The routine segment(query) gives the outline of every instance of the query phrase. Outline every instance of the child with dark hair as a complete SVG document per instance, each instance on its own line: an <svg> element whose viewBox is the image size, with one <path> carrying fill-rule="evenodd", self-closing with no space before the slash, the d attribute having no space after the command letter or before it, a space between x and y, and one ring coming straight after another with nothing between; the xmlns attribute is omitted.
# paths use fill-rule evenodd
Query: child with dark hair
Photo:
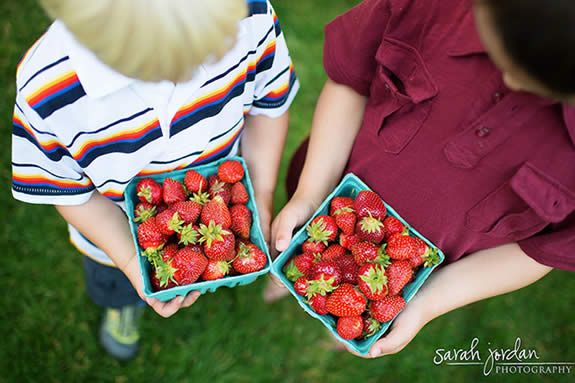
<svg viewBox="0 0 575 383"><path fill-rule="evenodd" d="M517 290L534 283L555 268L575 271L575 112L558 102L575 98L575 63L571 47L575 45L575 3L570 1L480 0L366 0L326 26L324 65L329 78L318 101L310 139L294 156L288 179L293 196L272 224L272 246L281 252L287 248L294 228L304 223L346 172L353 172L365 181L410 223L446 253L446 265L434 273L394 323L390 332L373 346L370 357L396 353L405 347L426 323L443 314L476 301ZM283 293L271 284L265 292L269 301ZM536 96L557 95L554 99Z"/></svg>

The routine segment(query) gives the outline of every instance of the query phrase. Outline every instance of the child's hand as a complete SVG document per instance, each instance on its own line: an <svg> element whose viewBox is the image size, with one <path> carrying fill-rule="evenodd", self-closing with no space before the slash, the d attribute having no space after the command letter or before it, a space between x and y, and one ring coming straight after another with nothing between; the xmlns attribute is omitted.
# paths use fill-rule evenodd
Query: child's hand
<svg viewBox="0 0 575 383"><path fill-rule="evenodd" d="M143 282L140 273L137 255L134 255L122 270L126 275L136 290L141 299L145 301L150 306L161 316L167 318L175 314L179 309L191 306L198 298L201 294L196 291L191 292L184 297L183 296L179 296L167 302L163 302L157 299L145 297L143 290Z"/></svg>
<svg viewBox="0 0 575 383"><path fill-rule="evenodd" d="M265 240L268 245L270 244L271 224L272 215L273 207L273 193L259 192L255 191L255 200L259 215L260 219L260 223L262 230L263 235Z"/></svg>
<svg viewBox="0 0 575 383"><path fill-rule="evenodd" d="M314 212L317 207L315 203L309 199L301 198L295 195L280 212L274 220L271 227L272 247L272 253L274 249L278 252L281 252L287 249L291 241L294 229L304 224Z"/></svg>

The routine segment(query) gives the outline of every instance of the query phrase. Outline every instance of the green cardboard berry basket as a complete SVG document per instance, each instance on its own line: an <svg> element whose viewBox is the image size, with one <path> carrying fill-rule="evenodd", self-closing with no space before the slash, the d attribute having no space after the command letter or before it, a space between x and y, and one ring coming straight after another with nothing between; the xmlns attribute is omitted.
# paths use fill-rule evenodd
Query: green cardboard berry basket
<svg viewBox="0 0 575 383"><path fill-rule="evenodd" d="M359 354L367 355L371 347L389 328L393 320L383 323L380 330L373 336L363 340L346 340L340 337L336 330L336 321L332 315L320 315L313 311L302 296L298 295L295 291L292 282L287 279L282 269L286 263L294 256L301 253L301 247L307 238L306 227L316 216L329 214L330 201L336 196L345 196L353 198L362 190L372 190L355 175L351 173L346 175L340 183L303 227L296 233L288 248L277 257L272 264L271 273L281 280L300 305L308 314L322 322L337 339ZM407 303L411 300L437 265L428 268L422 267L416 274L413 281L404 287L402 294ZM408 228L410 234L420 238L432 248L437 250L440 259L439 263L444 261L444 253L415 230L389 205L385 204L388 214L397 218Z"/></svg>
<svg viewBox="0 0 575 383"><path fill-rule="evenodd" d="M146 297L155 298L161 301L167 301L179 296L184 296L191 291L200 291L201 293L212 292L223 286L231 288L252 283L260 276L269 273L271 261L268 247L264 239L255 202L253 189L246 164L241 157L228 157L206 164L175 171L149 176L135 177L126 187L124 194L127 212L130 223L130 228L139 259L140 270L144 285L144 293ZM212 281L203 281L187 285L179 286L165 290L154 292L149 278L150 264L146 257L141 255L142 251L137 240L137 225L134 221L134 208L139 201L137 197L136 188L138 182L144 178L152 178L161 184L166 177L182 182L187 171L192 169L205 176L216 174L219 164L229 160L235 160L240 162L244 168L245 175L242 181L249 195L248 207L252 213L252 225L250 235L250 241L259 247L265 253L268 260L266 266L261 270L253 273L233 276L227 276L221 279Z"/></svg>

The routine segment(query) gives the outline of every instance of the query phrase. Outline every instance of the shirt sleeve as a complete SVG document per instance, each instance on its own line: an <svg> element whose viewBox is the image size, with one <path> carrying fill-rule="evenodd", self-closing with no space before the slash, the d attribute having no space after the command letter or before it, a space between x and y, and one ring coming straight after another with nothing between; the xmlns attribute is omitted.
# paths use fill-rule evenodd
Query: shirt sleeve
<svg viewBox="0 0 575 383"><path fill-rule="evenodd" d="M79 205L88 201L95 188L90 180L85 174L55 133L45 126L44 122L19 94L17 95L13 118L12 151L12 193L15 199L35 204L70 205Z"/></svg>
<svg viewBox="0 0 575 383"><path fill-rule="evenodd" d="M360 94L368 97L370 87L377 65L375 57L378 48L381 43L386 26L391 15L389 0L365 0L360 4L335 19L325 27L324 56L324 67L329 78L337 83L349 86Z"/></svg>
<svg viewBox="0 0 575 383"><path fill-rule="evenodd" d="M263 115L274 118L278 117L287 111L299 89L299 83L297 79L287 45L276 14L272 7L268 2L268 13L265 17L269 25L269 34L263 43L258 49L259 55L256 66L254 100L251 108L249 112L250 115Z"/></svg>

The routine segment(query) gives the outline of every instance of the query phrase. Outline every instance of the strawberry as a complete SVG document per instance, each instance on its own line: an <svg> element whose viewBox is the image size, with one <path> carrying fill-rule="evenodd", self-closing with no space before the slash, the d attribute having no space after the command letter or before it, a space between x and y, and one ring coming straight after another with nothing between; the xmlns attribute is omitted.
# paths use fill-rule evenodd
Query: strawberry
<svg viewBox="0 0 575 383"><path fill-rule="evenodd" d="M179 285L184 285L194 283L202 275L208 264L208 260L199 250L189 247L184 247L177 252L171 262L171 266L173 269L173 280Z"/></svg>
<svg viewBox="0 0 575 383"><path fill-rule="evenodd" d="M412 268L415 268L424 265L424 267L430 267L434 266L439 263L440 259L437 249L431 249L424 241L419 238L414 237L415 241L417 245L417 249L416 254L409 258L408 260Z"/></svg>
<svg viewBox="0 0 575 383"><path fill-rule="evenodd" d="M337 322L336 327L337 332L343 339L350 340L358 338L362 335L364 326L362 317L358 315L356 316L346 317L342 317L338 318Z"/></svg>
<svg viewBox="0 0 575 383"><path fill-rule="evenodd" d="M407 235L403 235L399 233L391 235L388 239L386 249L386 251L390 258L397 260L406 260L413 257L420 255L421 248L417 238Z"/></svg>
<svg viewBox="0 0 575 383"><path fill-rule="evenodd" d="M304 253L308 253L312 254L321 253L325 250L327 246L324 243L320 242L315 242L308 239L307 241L302 244L302 252Z"/></svg>
<svg viewBox="0 0 575 383"><path fill-rule="evenodd" d="M383 201L375 192L368 190L363 190L359 192L354 201L354 207L358 216L360 219L369 216L381 220L385 219L386 213L386 209L385 205Z"/></svg>
<svg viewBox="0 0 575 383"><path fill-rule="evenodd" d="M153 205L147 202L139 202L134 209L134 222L139 223L139 222L143 222L145 221L156 214L156 206Z"/></svg>
<svg viewBox="0 0 575 383"><path fill-rule="evenodd" d="M363 218L357 223L356 228L356 233L362 241L367 241L371 242L375 244L380 244L383 240L385 236L385 231L383 223L378 219L369 216Z"/></svg>
<svg viewBox="0 0 575 383"><path fill-rule="evenodd" d="M190 169L186 173L184 179L184 183L189 193L193 194L196 193L201 193L207 190L208 184L206 178L195 170Z"/></svg>
<svg viewBox="0 0 575 383"><path fill-rule="evenodd" d="M360 242L352 247L352 254L357 264L361 266L368 262L375 262L385 264L386 256L383 247L379 247L374 244L370 242Z"/></svg>
<svg viewBox="0 0 575 383"><path fill-rule="evenodd" d="M185 246L192 244L193 245L198 244L200 236L198 231L199 227L190 223L190 224L183 226L179 233L178 232L178 237L179 243Z"/></svg>
<svg viewBox="0 0 575 383"><path fill-rule="evenodd" d="M335 219L336 225L341 229L342 233L349 235L355 234L357 218L355 214L351 208L343 208L337 211L336 210Z"/></svg>
<svg viewBox="0 0 575 383"><path fill-rule="evenodd" d="M336 239L338 232L338 228L334 218L324 215L323 216L319 216L313 219L306 229L309 237L311 241L316 242L322 242L327 246L328 242Z"/></svg>
<svg viewBox="0 0 575 383"><path fill-rule="evenodd" d="M156 218L157 225L162 233L168 236L172 235L176 232L181 231L183 222L180 218L178 213L171 208L168 209L158 214Z"/></svg>
<svg viewBox="0 0 575 383"><path fill-rule="evenodd" d="M328 309L327 308L327 303L328 297L325 295L317 294L308 299L308 303L312 309L313 310L318 314L321 315L325 315L329 313Z"/></svg>
<svg viewBox="0 0 575 383"><path fill-rule="evenodd" d="M413 271L408 261L394 261L387 267L385 272L388 280L388 285L389 295L395 295L399 294L405 285L409 283L412 279L413 275Z"/></svg>
<svg viewBox="0 0 575 383"><path fill-rule="evenodd" d="M341 246L337 244L333 244L326 248L321 255L321 261L336 262L341 257L345 256L347 252L346 249Z"/></svg>
<svg viewBox="0 0 575 383"><path fill-rule="evenodd" d="M147 220L138 226L137 232L138 242L143 249L157 249L164 245L167 241L167 237L161 232L158 226L156 221L156 217L152 217Z"/></svg>
<svg viewBox="0 0 575 383"><path fill-rule="evenodd" d="M337 211L343 208L351 208L353 211L354 203L353 198L341 196L337 196L332 199L332 200L330 204L330 214L328 215L334 216L336 215L336 211Z"/></svg>
<svg viewBox="0 0 575 383"><path fill-rule="evenodd" d="M240 204L247 204L249 200L249 196L247 191L245 187L242 182L238 182L234 184L233 184L230 191L231 195L231 204L235 204L233 205Z"/></svg>
<svg viewBox="0 0 575 383"><path fill-rule="evenodd" d="M361 315L365 310L367 305L367 301L364 295L356 289L350 284L342 284L328 297L326 305L328 312L338 317L345 317Z"/></svg>
<svg viewBox="0 0 575 383"><path fill-rule="evenodd" d="M252 215L250 210L244 205L233 205L229 210L231 217L231 221L232 221L230 229L235 234L240 238L249 239L252 223Z"/></svg>
<svg viewBox="0 0 575 383"><path fill-rule="evenodd" d="M298 278L294 283L294 289L297 294L303 296L307 295L308 286L309 286L307 278L303 277Z"/></svg>
<svg viewBox="0 0 575 383"><path fill-rule="evenodd" d="M205 204L202 210L201 215L201 222L205 225L209 225L212 220L216 225L220 225L224 229L230 228L232 221L229 209L222 198L216 195L212 200Z"/></svg>
<svg viewBox="0 0 575 383"><path fill-rule="evenodd" d="M208 263L204 271L201 276L203 280L215 280L220 279L224 277L229 273L230 269L229 263L224 261L208 260Z"/></svg>
<svg viewBox="0 0 575 383"><path fill-rule="evenodd" d="M314 254L310 253L303 253L305 254L298 255L292 258L288 264L284 268L284 272L289 281L295 282L299 278L307 274L310 269L315 262L315 258Z"/></svg>
<svg viewBox="0 0 575 383"><path fill-rule="evenodd" d="M165 178L163 185L163 201L168 205L174 204L175 202L184 201L187 199L186 191L185 190L183 184L175 180L170 178Z"/></svg>
<svg viewBox="0 0 575 383"><path fill-rule="evenodd" d="M172 207L179 215L185 224L195 223L199 217L201 213L202 209L202 205L194 201L182 201L180 202L176 202Z"/></svg>
<svg viewBox="0 0 575 383"><path fill-rule="evenodd" d="M209 259L216 260L230 261L236 256L235 247L235 238L233 234L226 230L222 230L221 226L214 224L212 220L208 226L201 224L199 230L201 236L199 242L204 244L204 252Z"/></svg>
<svg viewBox="0 0 575 383"><path fill-rule="evenodd" d="M358 235L357 234L349 235L344 234L346 233L341 233L340 236L339 241L340 245L348 250L352 251L351 250L353 246L361 241Z"/></svg>
<svg viewBox="0 0 575 383"><path fill-rule="evenodd" d="M239 161L230 160L224 162L219 166L218 171L218 177L224 182L233 184L242 180L244 176L244 169L242 165Z"/></svg>
<svg viewBox="0 0 575 383"><path fill-rule="evenodd" d="M342 276L341 271L338 266L335 262L321 261L313 264L309 271L310 280L314 280L325 281L330 285L334 287L339 285L342 280Z"/></svg>
<svg viewBox="0 0 575 383"><path fill-rule="evenodd" d="M232 265L235 270L242 274L246 274L258 271L264 268L267 263L267 258L264 252L254 244L248 244L240 243L238 252L236 257L233 261Z"/></svg>
<svg viewBox="0 0 575 383"><path fill-rule="evenodd" d="M149 274L149 276L153 291L159 291L168 289L176 286L176 284L170 279L163 285L162 286L161 276L159 276L157 271L153 268L151 268Z"/></svg>
<svg viewBox="0 0 575 383"><path fill-rule="evenodd" d="M179 249L177 245L173 243L170 243L163 248L161 252L161 256L163 261L167 263L171 261L174 257L178 251Z"/></svg>
<svg viewBox="0 0 575 383"><path fill-rule="evenodd" d="M385 275L385 269L382 265L371 263L366 263L359 269L358 276L358 286L364 294L366 298L373 301L380 300L388 294L387 279Z"/></svg>
<svg viewBox="0 0 575 383"><path fill-rule="evenodd" d="M337 262L339 267L342 274L342 282L345 283L357 284L357 280L359 269L359 267L352 256L348 255L340 258Z"/></svg>
<svg viewBox="0 0 575 383"><path fill-rule="evenodd" d="M387 322L391 320L405 307L406 303L403 297L399 296L388 296L381 300L372 302L369 309L371 315L376 321L381 322Z"/></svg>
<svg viewBox="0 0 575 383"><path fill-rule="evenodd" d="M140 201L149 203L153 205L159 205L162 201L162 189L161 185L154 180L150 178L144 178L137 183L136 188L137 195Z"/></svg>
<svg viewBox="0 0 575 383"><path fill-rule="evenodd" d="M369 315L364 315L363 318L363 332L362 334L363 338L368 338L375 335L380 329L382 324Z"/></svg>
<svg viewBox="0 0 575 383"><path fill-rule="evenodd" d="M407 234L405 226L396 218L392 216L387 216L383 221L384 228L385 232L387 238L393 234L399 233L406 234Z"/></svg>
<svg viewBox="0 0 575 383"><path fill-rule="evenodd" d="M212 175L208 177L209 190L209 194L211 198L219 196L223 199L226 205L230 203L231 199L231 191L232 185L221 181L216 175Z"/></svg>

